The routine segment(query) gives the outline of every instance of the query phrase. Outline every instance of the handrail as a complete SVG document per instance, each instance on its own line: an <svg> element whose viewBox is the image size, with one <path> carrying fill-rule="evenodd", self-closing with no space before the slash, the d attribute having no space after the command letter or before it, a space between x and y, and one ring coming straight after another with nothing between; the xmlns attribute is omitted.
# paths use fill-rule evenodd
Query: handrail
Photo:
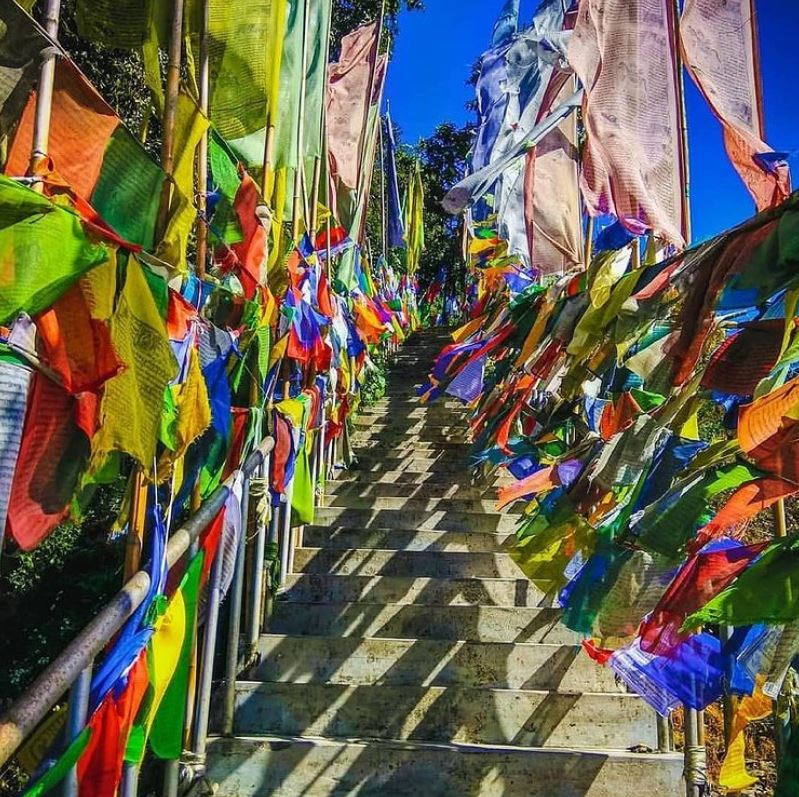
<svg viewBox="0 0 799 797"><path fill-rule="evenodd" d="M140 570L124 586L66 647L61 653L9 708L0 717L0 766L5 765L24 741L34 730L117 633L145 599L150 587L150 575ZM274 439L268 436L247 459L168 540L166 555L169 570L178 562L225 504L234 480L240 475L248 478L263 464L274 447Z"/></svg>

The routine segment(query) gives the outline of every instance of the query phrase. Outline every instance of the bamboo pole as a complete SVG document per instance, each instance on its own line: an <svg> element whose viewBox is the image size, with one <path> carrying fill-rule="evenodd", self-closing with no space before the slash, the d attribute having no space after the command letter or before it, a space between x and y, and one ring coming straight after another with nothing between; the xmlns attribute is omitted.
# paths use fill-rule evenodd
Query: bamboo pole
<svg viewBox="0 0 799 797"><path fill-rule="evenodd" d="M167 176L163 184L158 219L159 238L163 236L169 216L172 182L171 178L174 160L174 133L179 85L181 58L183 9L183 0L174 0L172 25L170 35L169 62L167 77L167 88L164 111L162 151L162 166ZM142 468L137 466L134 476L133 493L128 535L126 546L125 582L139 571L143 547L146 522L147 487Z"/></svg>
<svg viewBox="0 0 799 797"><path fill-rule="evenodd" d="M677 97L678 111L680 123L680 172L682 187L683 236L687 246L690 246L692 239L691 200L690 177L689 146L686 101L682 51L680 41L680 0L673 0L671 11L673 18L673 28Z"/></svg>
<svg viewBox="0 0 799 797"><path fill-rule="evenodd" d="M383 257L387 258L388 242L387 215L386 188L386 177L385 173L386 155L384 147L384 139L382 121L380 111L382 110L378 107L378 138L381 162L381 214L382 224L381 228L382 238L382 249Z"/></svg>
<svg viewBox="0 0 799 797"><path fill-rule="evenodd" d="M56 61L58 55L56 47L48 47L44 52L40 73L36 102L31 156L29 170L30 175L36 175L48 158L49 140ZM53 40L57 42L61 8L61 0L47 0L44 15L43 25L47 35ZM33 186L36 191L43 193L43 185L36 181Z"/></svg>
<svg viewBox="0 0 799 797"><path fill-rule="evenodd" d="M307 227L309 223L307 192L303 189L305 160L304 155L304 129L305 97L307 86L307 74L310 0L303 0L303 30L302 41L301 74L298 107L297 142L297 160L295 177L292 216L292 236L295 244L299 237L301 214L304 206L304 217Z"/></svg>
<svg viewBox="0 0 799 797"><path fill-rule="evenodd" d="M328 3L327 27L325 33L325 56L324 60L325 78L323 85L322 99L320 111L320 138L319 142L320 154L315 157L314 162L310 216L310 232L315 238L318 224L318 209L321 186L321 175L322 157L326 157L327 86L327 69L330 58L330 43L333 8L332 9L332 0Z"/></svg>
<svg viewBox="0 0 799 797"><path fill-rule="evenodd" d="M168 176L163 185L157 226L159 233L157 237L161 238L166 230L172 198L174 159L174 138L180 80L184 0L173 0L173 13L170 34L163 126L163 137L161 151L162 168Z"/></svg>
<svg viewBox="0 0 799 797"><path fill-rule="evenodd" d="M196 260L196 274L201 279L205 277L207 260L208 246L207 196L209 131L205 130L199 143L197 158L197 200L198 216L196 228L197 247ZM209 111L210 89L209 26L209 0L203 0L199 44L199 103L201 111L207 116Z"/></svg>
<svg viewBox="0 0 799 797"><path fill-rule="evenodd" d="M593 239L595 222L594 217L589 215L588 217L585 234L584 251L585 266L586 270L590 266L593 255Z"/></svg>

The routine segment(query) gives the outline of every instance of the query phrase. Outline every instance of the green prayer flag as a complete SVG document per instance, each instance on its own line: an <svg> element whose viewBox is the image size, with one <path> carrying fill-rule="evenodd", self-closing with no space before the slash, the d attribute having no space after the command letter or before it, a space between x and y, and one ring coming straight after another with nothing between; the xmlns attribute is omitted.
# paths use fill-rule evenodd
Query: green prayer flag
<svg viewBox="0 0 799 797"><path fill-rule="evenodd" d="M302 84L302 59L305 24L304 2L290 2L286 23L286 31L283 43L278 107L279 111L276 120L275 151L275 164L277 168L287 167L296 169L299 161L298 138L300 103L300 96Z"/></svg>
<svg viewBox="0 0 799 797"><path fill-rule="evenodd" d="M787 748L779 758L779 770L777 786L773 797L795 797L799 792L799 726L795 726L792 730Z"/></svg>
<svg viewBox="0 0 799 797"><path fill-rule="evenodd" d="M691 629L708 624L719 624L741 626L760 623L783 624L799 619L799 541L795 538L786 538L775 543L730 586L720 593L700 610L687 618L684 628Z"/></svg>
<svg viewBox="0 0 799 797"><path fill-rule="evenodd" d="M246 136L263 128L266 121L272 75L278 67L272 45L275 37L281 34L277 0L209 0L209 50L211 91L209 114L216 129L228 141ZM199 55L199 39L192 30L192 47L196 60ZM199 0L193 0L195 7L199 7Z"/></svg>
<svg viewBox="0 0 799 797"><path fill-rule="evenodd" d="M182 592L186 611L186 631L177 668L165 693L153 722L150 734L150 743L153 753L162 760L179 760L183 749L183 735L189 687L189 673L195 636L194 632L201 577L203 569L204 554L201 550L191 561L178 589Z"/></svg>
<svg viewBox="0 0 799 797"><path fill-rule="evenodd" d="M38 797L46 793L59 784L76 764L89 743L92 733L91 728L87 726L73 741L53 766L32 786L25 791L23 797Z"/></svg>
<svg viewBox="0 0 799 797"><path fill-rule="evenodd" d="M711 469L702 474L694 474L678 483L662 498L648 506L634 530L637 547L676 560L680 558L682 549L698 529L701 519L713 498L728 490L732 490L763 475L757 468L741 462L724 467Z"/></svg>
<svg viewBox="0 0 799 797"><path fill-rule="evenodd" d="M55 203L43 196L0 175L0 323L8 322L22 310L32 315L48 308L83 274L108 260L108 252L104 245L93 243L85 233L80 217L73 211Z"/></svg>
<svg viewBox="0 0 799 797"><path fill-rule="evenodd" d="M235 198L241 184L237 166L237 159L224 140L215 130L211 130L209 138L209 155L210 169L213 191L218 198L210 224L211 232L215 237L229 245L240 242L243 237L234 208Z"/></svg>
<svg viewBox="0 0 799 797"><path fill-rule="evenodd" d="M123 238L152 252L162 185L165 174L159 165L153 160L125 127L120 124L112 135L105 152L102 168L91 198L92 205L106 222Z"/></svg>
<svg viewBox="0 0 799 797"><path fill-rule="evenodd" d="M332 4L327 0L321 0L310 4L308 26L308 53L306 75L305 110L303 124L304 136L304 158L320 157L323 153L322 138L322 108L326 101L327 75L327 44L330 34Z"/></svg>

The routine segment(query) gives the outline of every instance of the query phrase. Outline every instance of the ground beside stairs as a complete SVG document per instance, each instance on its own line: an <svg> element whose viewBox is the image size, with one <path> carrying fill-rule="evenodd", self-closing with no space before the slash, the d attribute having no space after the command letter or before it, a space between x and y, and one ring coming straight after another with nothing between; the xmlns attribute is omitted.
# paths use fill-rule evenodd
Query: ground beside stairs
<svg viewBox="0 0 799 797"><path fill-rule="evenodd" d="M608 797L677 795L683 793L680 757L630 751L656 747L656 717L642 700L621 690L608 671L595 666L580 650L578 637L558 623L558 611L541 605L542 598L502 550L515 531L516 516L494 512L496 482L472 483L463 408L454 400L422 405L414 393L447 338L441 331L419 333L406 344L391 371L386 399L360 416L353 442L359 465L330 486L325 508L317 512L317 525L306 528L287 589L260 644L261 661L237 687L236 738L211 740L208 777L219 784L219 797L363 795L445 797Z"/></svg>

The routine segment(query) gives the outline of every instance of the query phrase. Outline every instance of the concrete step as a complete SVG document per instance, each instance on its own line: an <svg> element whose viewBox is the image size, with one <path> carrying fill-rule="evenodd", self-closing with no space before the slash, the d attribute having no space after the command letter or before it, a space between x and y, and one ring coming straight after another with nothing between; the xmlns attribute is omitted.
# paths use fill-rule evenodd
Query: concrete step
<svg viewBox="0 0 799 797"><path fill-rule="evenodd" d="M317 637L299 637L264 635L259 642L260 663L247 674L250 681L355 685L454 686L491 689L519 689L600 692L625 692L608 668L597 667L577 645L516 644Z"/></svg>
<svg viewBox="0 0 799 797"><path fill-rule="evenodd" d="M316 509L314 525L333 527L388 528L399 528L423 530L512 532L516 529L518 516L508 515L494 515L485 513L436 510L399 510L393 509L375 510L340 507L327 507Z"/></svg>
<svg viewBox="0 0 799 797"><path fill-rule="evenodd" d="M406 576L354 576L301 574L288 576L286 583L287 591L280 596L280 600L304 603L337 603L341 604L367 602L375 604L432 605L445 606L449 605L523 607L535 607L544 604L544 595L525 578L495 579L448 579L414 578Z"/></svg>
<svg viewBox="0 0 799 797"><path fill-rule="evenodd" d="M450 475L454 484L461 479L469 479L471 474L469 461L467 457L457 458L449 457L439 453L435 453L430 456L426 455L422 452L410 451L403 456L389 451L381 453L375 450L367 453L361 448L357 453L357 463L351 468L351 472L373 472L406 470L416 473L434 473Z"/></svg>
<svg viewBox="0 0 799 797"><path fill-rule="evenodd" d="M511 484L516 481L512 476L505 474L494 475L487 479L480 477L473 479L471 471L461 471L460 475L464 477L463 481L454 481L451 474L405 470L373 472L356 469L341 471L335 480L328 483L327 493L336 493L343 487L352 490L351 484L356 482L358 489L379 489L384 485L393 485L402 486L406 485L444 487L458 491L477 487L491 490L502 485Z"/></svg>
<svg viewBox="0 0 799 797"><path fill-rule="evenodd" d="M621 797L637 786L653 797L665 797L683 792L681 756L605 751L534 749L372 741L368 742L268 737L250 737L234 739L212 738L209 748L209 778L219 784L218 797L344 797L356 794L360 797L467 797Z"/></svg>
<svg viewBox="0 0 799 797"><path fill-rule="evenodd" d="M403 411L402 415L396 417L405 417L404 413L411 409L419 407L428 408L438 407L445 409L463 410L466 406L464 403L454 398L450 399L440 398L432 402L423 402L421 397L415 395L415 389L409 388L405 394L393 394L370 405L371 410L390 410L396 412Z"/></svg>
<svg viewBox="0 0 799 797"><path fill-rule="evenodd" d="M519 503L505 510L504 515L499 515L496 510L497 499L471 499L464 496L457 496L449 498L403 497L364 497L345 494L334 494L327 497L325 508L346 508L366 511L381 512L386 510L419 513L429 513L433 512L486 514L492 517L517 516L523 513L525 505Z"/></svg>
<svg viewBox="0 0 799 797"><path fill-rule="evenodd" d="M473 499L496 500L497 487L488 485L477 486L456 484L450 480L425 482L420 480L415 481L399 479L393 482L389 479L373 480L370 475L358 481L352 479L329 483L326 490L327 496L368 499L382 498L425 499Z"/></svg>
<svg viewBox="0 0 799 797"><path fill-rule="evenodd" d="M380 575L434 578L517 578L523 573L508 554L481 552L458 552L363 549L342 550L311 548L298 548L295 554L294 564L296 573L374 576Z"/></svg>
<svg viewBox="0 0 799 797"><path fill-rule="evenodd" d="M354 435L351 441L357 457L361 452L379 449L397 451L433 451L437 453L445 453L449 456L468 455L471 448L471 443L465 440L442 439L438 440L422 439L416 435L405 436L401 435L384 439L379 436L372 436L366 432Z"/></svg>
<svg viewBox="0 0 799 797"><path fill-rule="evenodd" d="M241 681L236 684L235 732L246 735L263 733L292 736L322 736L348 739L361 738L518 745L531 747L580 747L626 749L637 746L655 747L657 743L655 713L639 696L616 693L579 693L514 690L471 689L467 687L375 686L264 683Z"/></svg>
<svg viewBox="0 0 799 797"><path fill-rule="evenodd" d="M443 436L467 433L469 427L455 418L449 422L435 421L429 418L398 418L387 411L384 415L367 418L363 416L357 416L354 423L357 433L384 433L389 432L409 434L418 434L424 432L428 432Z"/></svg>
<svg viewBox="0 0 799 797"><path fill-rule="evenodd" d="M310 548L350 551L357 549L381 549L385 551L405 551L409 552L430 551L458 553L499 553L505 551L508 545L517 541L514 533L501 534L473 532L450 532L383 529L338 528L333 530L321 527L306 527L303 536L303 546Z"/></svg>
<svg viewBox="0 0 799 797"><path fill-rule="evenodd" d="M429 639L486 642L545 642L551 644L579 644L583 637L559 624L560 611L556 609L520 607L468 606L385 605L368 603L347 603L307 604L278 602L276 611L270 623L269 633L289 635L392 638L399 639Z"/></svg>
<svg viewBox="0 0 799 797"><path fill-rule="evenodd" d="M422 423L432 427L465 426L470 413L466 410L439 408L435 404L418 407L404 413L400 419L391 409L378 410L373 406L360 412L354 419L354 425L358 427L384 423L393 420L398 420L403 424L413 424Z"/></svg>
<svg viewBox="0 0 799 797"><path fill-rule="evenodd" d="M356 449L370 444L379 444L393 447L423 444L425 448L438 448L442 451L471 445L468 435L468 430L462 427L451 431L447 430L423 429L416 431L394 428L360 427L350 438L353 445Z"/></svg>

